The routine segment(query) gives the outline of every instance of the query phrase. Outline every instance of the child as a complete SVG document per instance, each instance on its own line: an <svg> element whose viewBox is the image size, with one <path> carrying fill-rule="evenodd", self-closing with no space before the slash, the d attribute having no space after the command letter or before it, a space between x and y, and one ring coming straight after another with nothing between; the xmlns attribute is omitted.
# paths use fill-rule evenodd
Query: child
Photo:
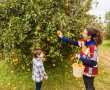
<svg viewBox="0 0 110 90"><path fill-rule="evenodd" d="M33 54L34 54L33 64L32 77L33 80L36 81L36 90L40 90L42 84L43 78L46 78L47 80L48 77L44 69L43 62L42 63L43 57L44 55L42 50L38 49L39 50L35 50Z"/></svg>
<svg viewBox="0 0 110 90"><path fill-rule="evenodd" d="M76 57L80 59L79 60L83 62L83 64L85 67L83 77L84 82L86 89L87 90L95 90L94 83L94 79L98 72L98 61L97 63L98 59L97 60L98 56L98 51L97 46L102 43L103 37L102 38L102 34L99 30L92 28L86 28L83 32L83 39L75 41L76 40L70 40L62 35L62 33L61 33L58 35L61 39L64 43L65 42L81 47L82 49L80 53L81 54L77 54Z"/></svg>

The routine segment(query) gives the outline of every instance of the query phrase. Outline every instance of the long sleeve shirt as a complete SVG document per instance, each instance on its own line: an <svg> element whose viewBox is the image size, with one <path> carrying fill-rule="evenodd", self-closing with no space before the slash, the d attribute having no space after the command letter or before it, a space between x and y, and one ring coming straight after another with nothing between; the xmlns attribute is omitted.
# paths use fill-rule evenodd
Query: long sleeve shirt
<svg viewBox="0 0 110 90"><path fill-rule="evenodd" d="M68 38L64 37L63 37L60 39L64 42L65 42L78 46L82 48L82 50L80 52L80 56L79 60L81 60L85 66L85 68L84 73L90 75L88 76L93 76L91 75L95 76L98 72L97 63L98 52L95 41L92 39L90 41L86 41L83 39L75 41L77 40L69 40Z"/></svg>
<svg viewBox="0 0 110 90"><path fill-rule="evenodd" d="M32 75L32 79L37 82L41 82L43 80L44 76L46 76L47 75L44 68L43 62L38 58L34 58L33 61Z"/></svg>

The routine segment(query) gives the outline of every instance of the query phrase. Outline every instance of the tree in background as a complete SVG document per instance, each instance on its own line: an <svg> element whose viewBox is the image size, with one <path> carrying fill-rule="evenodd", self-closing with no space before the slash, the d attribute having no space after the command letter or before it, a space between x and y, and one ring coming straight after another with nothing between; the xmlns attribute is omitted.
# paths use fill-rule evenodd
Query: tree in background
<svg viewBox="0 0 110 90"><path fill-rule="evenodd" d="M110 11L108 12L107 12L105 16L106 28L105 35L106 39L110 39Z"/></svg>
<svg viewBox="0 0 110 90"><path fill-rule="evenodd" d="M81 38L81 34L82 30L84 30L86 26L90 25L91 21L90 23L91 16L86 13L91 9L91 4L92 0L5 0L0 3L0 44L1 54L2 59L5 59L9 65L13 65L16 68L20 67L19 68L30 71L30 69L32 61L32 57L33 57L32 53L34 49L41 48L44 52L46 56L46 59L49 65L47 66L52 67L53 67L59 64L62 65L59 63L69 59L74 56L78 49L72 45L63 43L61 41L57 36L56 33L59 29L66 36L71 39L76 39Z"/></svg>

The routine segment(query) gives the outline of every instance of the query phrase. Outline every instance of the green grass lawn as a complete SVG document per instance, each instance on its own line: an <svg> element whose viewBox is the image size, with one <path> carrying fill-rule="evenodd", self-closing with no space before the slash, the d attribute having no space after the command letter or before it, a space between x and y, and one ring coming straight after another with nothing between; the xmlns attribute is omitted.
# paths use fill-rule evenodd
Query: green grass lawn
<svg viewBox="0 0 110 90"><path fill-rule="evenodd" d="M74 77L72 73L72 68L71 66L72 62L70 61L64 61L66 62L62 62L67 64L67 66L61 66L63 67L58 66L57 65L55 69L47 69L46 67L46 71L47 73L49 78L48 79L43 81L42 90L85 90L84 88L83 79L81 78L79 79ZM31 72L27 72L19 71L15 73L13 69L6 66L5 64L5 60L0 62L0 90L35 90L35 83L36 82L32 81L31 76ZM99 73L95 79L95 84L96 90L110 90L110 63L109 61L104 63L103 60L104 62L103 58L99 57ZM101 46L100 45L99 51L104 51L104 50L107 52L102 52L103 56L106 53L110 53L110 49L109 44L110 46L110 41L106 40L106 42L105 40ZM110 54L108 54L104 56L108 57L106 58L108 59Z"/></svg>
<svg viewBox="0 0 110 90"><path fill-rule="evenodd" d="M101 46L100 47L101 50L110 51L110 40L104 40Z"/></svg>

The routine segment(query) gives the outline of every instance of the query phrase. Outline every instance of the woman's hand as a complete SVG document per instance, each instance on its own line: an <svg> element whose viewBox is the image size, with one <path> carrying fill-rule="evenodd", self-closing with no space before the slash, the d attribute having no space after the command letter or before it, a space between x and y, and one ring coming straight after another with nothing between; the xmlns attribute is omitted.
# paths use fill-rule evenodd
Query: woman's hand
<svg viewBox="0 0 110 90"><path fill-rule="evenodd" d="M80 58L80 54L76 54L76 56L75 57L79 59Z"/></svg>

